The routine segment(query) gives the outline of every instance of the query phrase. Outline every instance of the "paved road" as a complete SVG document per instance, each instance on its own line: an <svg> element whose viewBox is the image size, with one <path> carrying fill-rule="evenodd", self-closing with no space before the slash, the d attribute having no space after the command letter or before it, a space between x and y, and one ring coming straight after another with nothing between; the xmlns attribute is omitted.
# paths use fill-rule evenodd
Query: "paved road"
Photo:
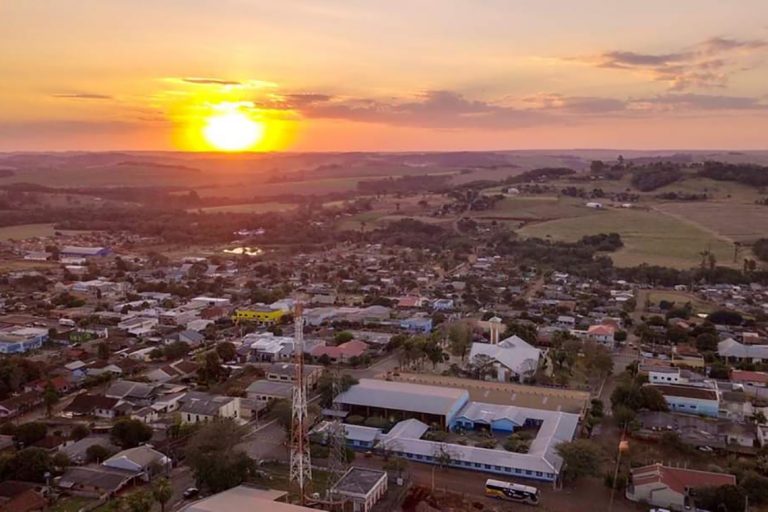
<svg viewBox="0 0 768 512"><path fill-rule="evenodd" d="M384 374L395 369L399 366L399 351L396 350L371 366L367 368L352 369L344 370L342 371L358 379L363 378L373 378L380 374Z"/></svg>
<svg viewBox="0 0 768 512"><path fill-rule="evenodd" d="M245 436L243 442L237 446L255 460L270 460L289 461L289 452L286 445L287 437L284 429L276 420L272 420L253 429L249 434Z"/></svg>

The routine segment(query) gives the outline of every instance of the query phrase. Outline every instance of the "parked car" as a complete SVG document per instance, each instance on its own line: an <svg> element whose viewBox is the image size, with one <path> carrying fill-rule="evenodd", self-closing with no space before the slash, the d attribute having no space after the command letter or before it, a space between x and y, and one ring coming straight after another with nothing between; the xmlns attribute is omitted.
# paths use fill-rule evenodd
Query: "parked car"
<svg viewBox="0 0 768 512"><path fill-rule="evenodd" d="M190 499L196 497L199 493L199 489L195 487L191 487L186 489L183 493L183 498L186 499Z"/></svg>

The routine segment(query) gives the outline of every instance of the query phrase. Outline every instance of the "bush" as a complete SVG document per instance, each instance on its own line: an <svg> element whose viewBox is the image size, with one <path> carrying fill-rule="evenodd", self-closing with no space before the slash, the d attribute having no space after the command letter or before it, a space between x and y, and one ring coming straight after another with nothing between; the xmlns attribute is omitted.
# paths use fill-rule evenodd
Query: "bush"
<svg viewBox="0 0 768 512"><path fill-rule="evenodd" d="M520 453L527 453L529 449L531 437L526 437L519 434L513 434L508 437L504 443L504 449L511 452Z"/></svg>
<svg viewBox="0 0 768 512"><path fill-rule="evenodd" d="M389 426L389 421L382 417L376 416L372 416L365 419L364 424L366 426L374 428L385 429Z"/></svg>
<svg viewBox="0 0 768 512"><path fill-rule="evenodd" d="M346 422L353 425L362 425L365 420L366 419L362 416L358 415L352 415L348 417L347 416Z"/></svg>
<svg viewBox="0 0 768 512"><path fill-rule="evenodd" d="M498 444L496 440L494 439L488 439L480 442L476 444L476 446L481 448L492 449L496 448L497 444Z"/></svg>
<svg viewBox="0 0 768 512"><path fill-rule="evenodd" d="M440 430L430 431L425 435L425 439L439 442L443 442L448 438L448 433L444 431Z"/></svg>

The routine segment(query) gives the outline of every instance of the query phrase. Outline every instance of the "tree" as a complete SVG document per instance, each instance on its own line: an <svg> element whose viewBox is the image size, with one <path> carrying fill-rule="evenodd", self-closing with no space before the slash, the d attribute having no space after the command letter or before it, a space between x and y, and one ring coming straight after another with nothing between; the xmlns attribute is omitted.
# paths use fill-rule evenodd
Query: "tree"
<svg viewBox="0 0 768 512"><path fill-rule="evenodd" d="M337 345L345 343L350 341L355 338L352 333L348 331L342 331L335 334L334 340Z"/></svg>
<svg viewBox="0 0 768 512"><path fill-rule="evenodd" d="M495 360L489 356L484 354L477 354L469 363L467 366L467 370L473 378L480 380L484 380L488 377L492 376L495 372Z"/></svg>
<svg viewBox="0 0 768 512"><path fill-rule="evenodd" d="M711 313L706 319L714 324L725 325L731 325L735 326L743 324L743 319L742 315L737 312L733 311L725 310L719 310Z"/></svg>
<svg viewBox="0 0 768 512"><path fill-rule="evenodd" d="M167 345L163 349L163 354L168 361L176 360L184 357L190 352L191 348L189 344L183 341L175 341Z"/></svg>
<svg viewBox="0 0 768 512"><path fill-rule="evenodd" d="M586 439L577 439L570 442L562 443L556 446L556 452L563 458L565 470L565 478L573 481L579 478L587 476L597 476L600 471L600 464L602 456L600 449L595 443Z"/></svg>
<svg viewBox="0 0 768 512"><path fill-rule="evenodd" d="M220 492L240 484L252 474L254 470L253 460L244 453L235 448L242 440L243 429L230 419L225 419L206 424L194 433L185 449L186 461L193 471L198 485L206 487L212 492Z"/></svg>
<svg viewBox="0 0 768 512"><path fill-rule="evenodd" d="M216 345L216 352L220 359L226 362L235 360L237 357L237 353L236 348L234 344L230 342L221 342Z"/></svg>
<svg viewBox="0 0 768 512"><path fill-rule="evenodd" d="M449 349L452 355L459 357L464 360L471 345L472 335L469 325L465 322L455 322L449 326L448 331Z"/></svg>
<svg viewBox="0 0 768 512"><path fill-rule="evenodd" d="M71 461L69 457L66 453L62 452L58 452L53 456L52 461L53 465L58 468L65 468L71 465Z"/></svg>
<svg viewBox="0 0 768 512"><path fill-rule="evenodd" d="M280 425L288 432L290 432L292 421L292 405L290 400L287 399L277 400L272 408L272 413L275 417Z"/></svg>
<svg viewBox="0 0 768 512"><path fill-rule="evenodd" d="M50 418L52 415L55 404L59 402L59 394L54 387L50 381L47 384L43 393L43 399L46 410L46 416Z"/></svg>
<svg viewBox="0 0 768 512"><path fill-rule="evenodd" d="M153 483L152 490L152 495L155 501L156 501L160 504L161 512L165 512L165 507L167 503L173 496L173 489L168 479L166 478L160 478Z"/></svg>
<svg viewBox="0 0 768 512"><path fill-rule="evenodd" d="M340 376L335 376L332 374L324 373L318 381L318 388L321 398L321 405L324 407L330 407L337 393L342 393L346 391L352 386L358 383L357 379L348 374L344 374Z"/></svg>
<svg viewBox="0 0 768 512"><path fill-rule="evenodd" d="M91 463L100 463L110 457L111 453L107 448L99 444L95 444L90 446L86 450L86 462Z"/></svg>
<svg viewBox="0 0 768 512"><path fill-rule="evenodd" d="M106 361L110 358L111 352L108 342L101 342L97 344L97 355L98 359Z"/></svg>
<svg viewBox="0 0 768 512"><path fill-rule="evenodd" d="M215 351L209 351L202 356L200 362L200 366L198 369L198 377L202 383L209 384L220 382L224 377L227 371L221 366L221 361L218 355Z"/></svg>
<svg viewBox="0 0 768 512"><path fill-rule="evenodd" d="M110 433L110 439L116 445L124 449L132 448L148 441L152 438L153 433L151 428L140 420L127 418L121 418L113 426Z"/></svg>
<svg viewBox="0 0 768 512"><path fill-rule="evenodd" d="M44 438L47 433L47 428L46 424L38 422L31 422L23 424L17 426L14 437L17 443L22 446L29 446Z"/></svg>
<svg viewBox="0 0 768 512"><path fill-rule="evenodd" d="M139 491L131 494L125 498L124 503L127 512L150 512L153 502L153 498L151 493L147 491Z"/></svg>
<svg viewBox="0 0 768 512"><path fill-rule="evenodd" d="M75 441L78 441L90 435L90 429L86 425L82 424L77 424L71 429L70 434L70 438Z"/></svg>
<svg viewBox="0 0 768 512"><path fill-rule="evenodd" d="M700 352L712 352L717 351L718 341L717 336L711 333L705 332L697 336L695 341L696 347Z"/></svg>
<svg viewBox="0 0 768 512"><path fill-rule="evenodd" d="M30 447L20 451L10 460L8 470L13 479L18 480L45 483L45 473L51 473L54 469L52 460L50 456L45 450L40 448Z"/></svg>
<svg viewBox="0 0 768 512"><path fill-rule="evenodd" d="M746 499L746 492L742 489L734 485L726 485L718 487L709 487L701 489L697 489L695 499L697 508L720 512L741 512L745 509Z"/></svg>

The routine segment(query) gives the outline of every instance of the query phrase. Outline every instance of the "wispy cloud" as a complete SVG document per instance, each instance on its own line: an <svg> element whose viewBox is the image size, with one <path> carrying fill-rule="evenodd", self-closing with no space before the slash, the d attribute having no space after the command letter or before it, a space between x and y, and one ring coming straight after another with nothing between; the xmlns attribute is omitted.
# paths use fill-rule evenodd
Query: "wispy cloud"
<svg viewBox="0 0 768 512"><path fill-rule="evenodd" d="M732 74L752 68L751 57L768 49L768 42L761 40L741 40L719 37L715 37L678 51L654 54L617 50L607 51L598 55L567 59L579 61L598 67L625 70L646 74L653 80L666 83L670 89L680 91L697 87L703 88L724 87Z"/></svg>
<svg viewBox="0 0 768 512"><path fill-rule="evenodd" d="M67 99L99 100L109 100L114 99L113 96L103 94L91 93L57 93L52 95L54 98Z"/></svg>
<svg viewBox="0 0 768 512"><path fill-rule="evenodd" d="M234 86L241 85L241 82L237 81L214 78L192 77L184 77L179 80L186 83L200 85L211 85Z"/></svg>

